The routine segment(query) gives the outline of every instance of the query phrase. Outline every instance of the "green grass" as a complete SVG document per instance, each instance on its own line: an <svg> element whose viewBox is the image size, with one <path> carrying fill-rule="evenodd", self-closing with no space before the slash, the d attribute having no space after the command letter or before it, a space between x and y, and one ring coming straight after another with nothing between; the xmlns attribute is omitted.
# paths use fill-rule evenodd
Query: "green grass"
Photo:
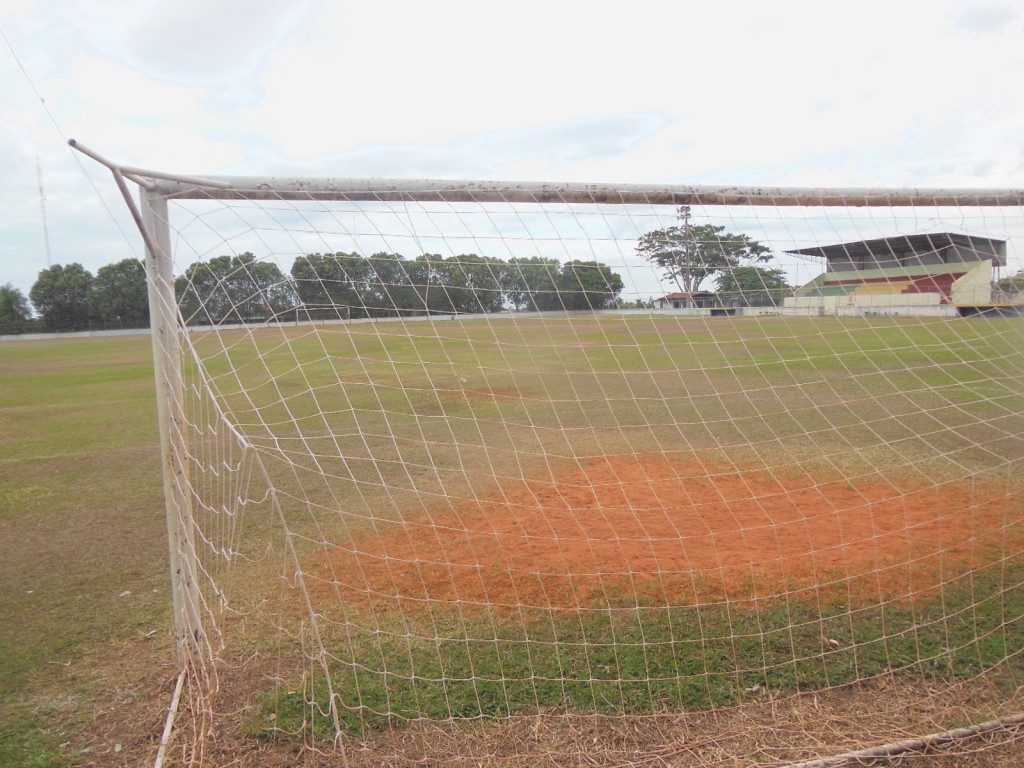
<svg viewBox="0 0 1024 768"><path fill-rule="evenodd" d="M195 337L225 409L247 435L278 487L300 550L358 533L361 519L413 514L421 502L485 492L489 475L529 475L551 459L664 449L821 472L900 471L933 478L1019 469L1024 458L1024 348L1019 320L942 321L743 318L714 321L586 316L572 319L358 325L325 328L320 336L300 328L228 334L231 347ZM839 685L883 672L948 679L973 676L1023 647L1021 590L1000 592L1024 578L1013 562L943 591L943 604L857 608L796 603L593 612L526 623L500 623L438 616L436 626L375 629L377 622L330 640L331 674L353 732L409 717L492 714L553 708L616 712L706 708L740 701L755 684L781 691ZM120 684L105 672L106 661L130 647L143 664L164 652L170 619L163 501L148 337L11 342L0 347L0 611L0 765L69 766L83 759L73 751L102 701ZM278 579L277 560L261 557L281 540L274 515L250 515L240 545L255 561L237 569L232 586L256 591ZM323 703L321 684L296 677L289 687L258 690L279 724L297 725L304 695ZM246 619L252 645L278 653L280 639ZM302 434L306 448L285 455L277 447ZM1022 680L1019 652L1005 668L1011 680ZM325 502L307 509L288 495Z"/></svg>
<svg viewBox="0 0 1024 768"><path fill-rule="evenodd" d="M97 683L89 666L115 646L135 641L155 630L164 638L167 614L166 554L152 374L148 337L56 340L4 343L0 348L0 389L3 411L0 426L0 606L0 761L3 766L61 766L76 762L61 746L75 725L88 722Z"/></svg>
<svg viewBox="0 0 1024 768"><path fill-rule="evenodd" d="M582 612L524 625L512 623L470 625L464 637L438 640L386 633L346 650L352 656L348 664L335 663L331 671L333 693L341 703L345 727L354 734L415 718L499 717L542 710L610 714L695 711L731 705L767 690L776 695L841 686L884 675L949 684L1000 667L999 679L1011 689L1024 681L1024 589L1000 594L1006 582L1021 584L1024 568L1014 572L962 578L945 589L942 599L918 605L819 606L807 601L769 602L761 606L628 608ZM278 690L264 698L263 729L301 730L303 724L327 737L333 736L325 686L312 683L312 690Z"/></svg>

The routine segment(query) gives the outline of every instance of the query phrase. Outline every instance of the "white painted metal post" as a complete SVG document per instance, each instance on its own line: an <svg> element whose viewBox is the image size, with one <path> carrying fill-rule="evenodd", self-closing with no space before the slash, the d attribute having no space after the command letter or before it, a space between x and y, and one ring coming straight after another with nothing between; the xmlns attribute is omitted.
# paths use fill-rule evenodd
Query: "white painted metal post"
<svg viewBox="0 0 1024 768"><path fill-rule="evenodd" d="M175 634L179 656L183 666L199 662L201 644L204 640L200 618L192 500L188 472L183 393L181 330L177 321L173 268L170 252L170 234L167 199L159 192L143 189L141 193L141 219L147 237L146 257L155 377L169 551Z"/></svg>

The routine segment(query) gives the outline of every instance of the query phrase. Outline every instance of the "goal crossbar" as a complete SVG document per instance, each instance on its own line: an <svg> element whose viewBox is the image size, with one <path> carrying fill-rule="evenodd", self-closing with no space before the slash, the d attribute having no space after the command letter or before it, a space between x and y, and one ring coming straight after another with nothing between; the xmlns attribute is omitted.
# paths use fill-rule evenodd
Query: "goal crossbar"
<svg viewBox="0 0 1024 768"><path fill-rule="evenodd" d="M69 145L122 174L147 180L148 189L169 199L266 200L411 201L533 203L680 205L720 205L834 207L962 206L965 200L976 206L1019 206L1024 204L1024 190L1008 188L897 188L889 189L666 184L588 183L386 178L217 176L186 176L117 165L72 139Z"/></svg>

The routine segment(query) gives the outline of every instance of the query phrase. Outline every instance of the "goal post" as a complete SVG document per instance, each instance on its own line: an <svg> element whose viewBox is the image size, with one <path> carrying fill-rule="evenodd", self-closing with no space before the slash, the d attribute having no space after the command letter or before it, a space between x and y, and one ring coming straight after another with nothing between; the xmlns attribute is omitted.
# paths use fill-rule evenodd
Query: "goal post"
<svg viewBox="0 0 1024 768"><path fill-rule="evenodd" d="M204 635L199 612L200 604L192 506L192 489L189 476L187 434L182 366L183 362L182 335L175 293L167 197L143 188L140 196L141 230L146 233L146 265L156 390L157 409L169 550L169 561L175 637L178 655L183 667L199 666Z"/></svg>
<svg viewBox="0 0 1024 768"><path fill-rule="evenodd" d="M180 754L200 754L217 713L235 712L237 749L255 734L291 749L340 750L348 765L417 760L493 765L508 757L551 766L589 756L608 764L669 758L704 734L692 755L723 766L757 748L794 762L851 754L1001 717L977 731L1015 737L1024 694L1024 338L1022 322L1024 190L866 189L186 176L119 166L76 144L111 169L146 242L177 645L184 665L197 671L190 695L195 734ZM863 729L843 731L841 722L868 700ZM140 204L127 194L125 179L140 185Z"/></svg>

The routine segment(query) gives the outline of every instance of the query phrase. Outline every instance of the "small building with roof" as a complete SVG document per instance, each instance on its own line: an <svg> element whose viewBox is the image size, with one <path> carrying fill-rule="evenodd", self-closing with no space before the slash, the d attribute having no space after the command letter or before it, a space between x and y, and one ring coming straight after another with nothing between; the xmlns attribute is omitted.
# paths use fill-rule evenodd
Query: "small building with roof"
<svg viewBox="0 0 1024 768"><path fill-rule="evenodd" d="M719 306L717 294L709 291L697 290L689 292L674 292L661 297L655 300L656 309L701 309L714 308Z"/></svg>

